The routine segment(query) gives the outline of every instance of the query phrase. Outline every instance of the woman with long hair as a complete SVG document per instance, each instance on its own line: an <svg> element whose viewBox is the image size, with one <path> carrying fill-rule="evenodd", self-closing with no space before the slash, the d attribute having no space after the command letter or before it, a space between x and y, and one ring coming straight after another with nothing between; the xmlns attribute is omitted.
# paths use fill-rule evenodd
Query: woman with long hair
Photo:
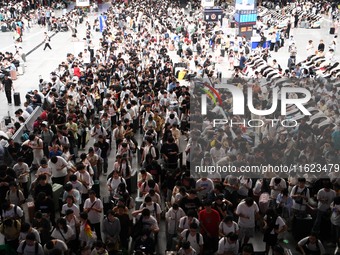
<svg viewBox="0 0 340 255"><path fill-rule="evenodd" d="M122 157L120 161L118 171L119 175L123 177L125 179L126 183L126 188L129 193L131 193L131 168L129 163L126 157Z"/></svg>

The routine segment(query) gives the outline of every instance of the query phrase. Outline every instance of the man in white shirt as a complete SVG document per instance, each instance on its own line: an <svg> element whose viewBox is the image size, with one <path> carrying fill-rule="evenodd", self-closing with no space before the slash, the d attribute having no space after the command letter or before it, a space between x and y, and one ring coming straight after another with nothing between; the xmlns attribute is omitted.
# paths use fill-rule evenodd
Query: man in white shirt
<svg viewBox="0 0 340 255"><path fill-rule="evenodd" d="M101 218L103 210L103 205L102 201L98 198L96 196L96 192L92 190L89 193L89 198L85 200L84 205L84 212L88 212L88 219L91 223L95 230L97 237L98 240L102 240L101 237Z"/></svg>
<svg viewBox="0 0 340 255"><path fill-rule="evenodd" d="M65 242L61 240L55 239L50 240L52 241L47 242L44 246L44 251L46 255L51 254L53 250L57 249L61 251L62 253L60 254L64 255L64 254L68 249L68 248Z"/></svg>
<svg viewBox="0 0 340 255"><path fill-rule="evenodd" d="M20 255L29 255L33 254L40 255L44 255L44 252L42 246L35 240L35 236L33 233L29 233L28 235L27 233L26 239L21 242L17 250L17 253Z"/></svg>
<svg viewBox="0 0 340 255"><path fill-rule="evenodd" d="M327 179L324 184L324 188L320 189L317 194L318 206L317 212L317 216L313 227L313 232L318 233L320 232L320 227L322 223L328 221L329 219L329 214L330 206L336 196L336 192L332 189L331 190L332 185Z"/></svg>
<svg viewBox="0 0 340 255"><path fill-rule="evenodd" d="M238 235L234 233L230 233L225 237L221 238L218 245L218 249L217 254L220 255L237 255L238 253L239 248Z"/></svg>
<svg viewBox="0 0 340 255"><path fill-rule="evenodd" d="M185 213L182 208L179 207L177 203L174 203L171 208L167 211L165 216L167 223L167 250L171 250L172 246L172 238L176 236L178 229L178 225L181 218L185 216Z"/></svg>
<svg viewBox="0 0 340 255"><path fill-rule="evenodd" d="M315 233L312 233L312 234L302 239L298 242L298 247L303 255L316 254L324 255L326 253L323 245L319 239L317 237Z"/></svg>
<svg viewBox="0 0 340 255"><path fill-rule="evenodd" d="M67 172L69 165L66 161L65 159L60 156L52 156L48 163L48 167L52 170L52 181L53 183L57 183L61 185L64 185L65 181L65 177L67 176L68 172Z"/></svg>
<svg viewBox="0 0 340 255"><path fill-rule="evenodd" d="M204 245L203 237L198 231L198 225L195 223L191 223L190 226L190 228L185 230L180 234L180 238L181 242L186 242L184 241L190 242L191 247L198 253L196 254L203 254L203 243Z"/></svg>
<svg viewBox="0 0 340 255"><path fill-rule="evenodd" d="M94 126L91 130L91 137L93 137L96 143L97 141L98 143L98 138L101 134L104 138L107 136L107 132L101 125L99 121L97 122L96 122Z"/></svg>
<svg viewBox="0 0 340 255"><path fill-rule="evenodd" d="M294 186L291 191L290 195L293 199L293 204L292 208L293 208L295 214L298 213L304 213L306 210L306 206L308 201L310 197L310 193L308 188L305 186L306 180L305 178L298 178L298 185Z"/></svg>
<svg viewBox="0 0 340 255"><path fill-rule="evenodd" d="M255 227L256 217L258 217L259 211L258 205L254 202L253 198L249 197L247 197L247 198L240 202L237 207L235 212L238 217L239 217L238 223L239 227L239 239L242 245L247 244L250 238L254 236L255 231Z"/></svg>
<svg viewBox="0 0 340 255"><path fill-rule="evenodd" d="M77 176L77 180L82 184L82 188L80 192L82 196L82 200L83 202L88 198L89 190L91 190L93 184L93 180L90 175L88 171L86 171L86 168L84 164L80 163L78 164L77 165L77 172L74 174Z"/></svg>
<svg viewBox="0 0 340 255"><path fill-rule="evenodd" d="M271 194L271 199L272 199L276 200L277 196L281 193L281 191L287 188L286 182L283 178L277 177L273 177L270 182Z"/></svg>

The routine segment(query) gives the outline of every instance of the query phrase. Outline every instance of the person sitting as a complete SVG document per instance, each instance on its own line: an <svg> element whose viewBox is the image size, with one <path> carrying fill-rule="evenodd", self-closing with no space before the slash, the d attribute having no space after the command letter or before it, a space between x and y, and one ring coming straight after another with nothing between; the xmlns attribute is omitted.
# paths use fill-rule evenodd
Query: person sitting
<svg viewBox="0 0 340 255"><path fill-rule="evenodd" d="M322 243L318 238L316 234L317 233L311 233L310 235L302 239L298 242L298 247L302 255L322 255L326 254L325 249Z"/></svg>

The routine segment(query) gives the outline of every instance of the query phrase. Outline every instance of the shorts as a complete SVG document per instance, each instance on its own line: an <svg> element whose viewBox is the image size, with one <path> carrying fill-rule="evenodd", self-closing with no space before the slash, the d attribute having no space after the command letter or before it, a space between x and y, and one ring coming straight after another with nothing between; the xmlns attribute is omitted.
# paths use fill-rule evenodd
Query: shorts
<svg viewBox="0 0 340 255"><path fill-rule="evenodd" d="M255 227L251 228L247 228L241 227L239 229L239 240L243 240L246 237L251 238L249 237L254 237L255 233Z"/></svg>

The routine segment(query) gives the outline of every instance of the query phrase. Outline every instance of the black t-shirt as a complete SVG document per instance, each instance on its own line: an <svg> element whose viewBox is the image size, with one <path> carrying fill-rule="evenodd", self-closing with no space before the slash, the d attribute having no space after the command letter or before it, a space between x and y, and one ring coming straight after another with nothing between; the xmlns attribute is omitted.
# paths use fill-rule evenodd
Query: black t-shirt
<svg viewBox="0 0 340 255"><path fill-rule="evenodd" d="M101 157L103 158L107 158L107 153L109 149L110 146L109 145L106 141L104 142L98 142L99 147L101 150Z"/></svg>
<svg viewBox="0 0 340 255"><path fill-rule="evenodd" d="M186 213L190 210L192 210L197 211L201 205L201 202L199 198L197 197L193 198L195 199L191 199L188 197L183 197L180 202L180 206L185 212Z"/></svg>
<svg viewBox="0 0 340 255"><path fill-rule="evenodd" d="M177 162L178 158L178 155L179 149L177 145L178 144L173 143L169 144L170 143L164 143L161 148L161 153L166 155L168 158L168 163L173 163ZM176 154L169 154L172 152L176 152Z"/></svg>
<svg viewBox="0 0 340 255"><path fill-rule="evenodd" d="M2 200L3 202L3 200L6 196L7 191L9 190L9 186L0 186L0 200ZM0 183L3 182L8 183L8 184L13 181L15 180L15 179L8 175L4 176L6 177L0 179Z"/></svg>

